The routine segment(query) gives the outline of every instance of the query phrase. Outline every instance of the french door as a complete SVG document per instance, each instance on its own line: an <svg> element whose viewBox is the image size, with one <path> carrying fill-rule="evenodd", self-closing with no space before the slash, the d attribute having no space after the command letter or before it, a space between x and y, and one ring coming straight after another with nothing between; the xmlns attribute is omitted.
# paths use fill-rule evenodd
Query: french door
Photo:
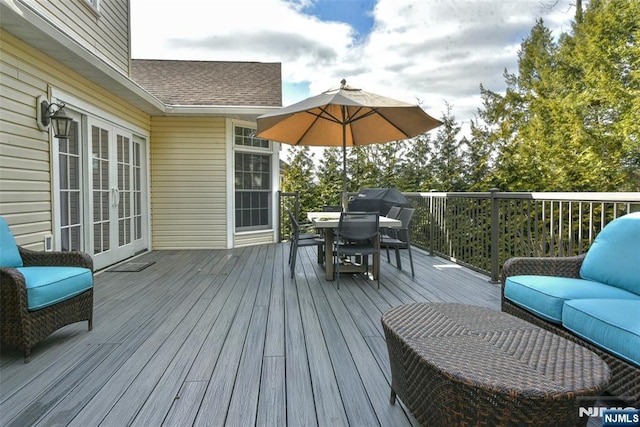
<svg viewBox="0 0 640 427"><path fill-rule="evenodd" d="M146 248L146 218L144 206L144 192L143 181L145 141L125 130L89 117L87 123L88 148L90 163L88 192L89 234L90 247L96 270L127 258Z"/></svg>
<svg viewBox="0 0 640 427"><path fill-rule="evenodd" d="M146 204L146 141L123 128L70 111L73 120L70 139L58 139L56 143L54 185L56 192L56 249L66 251L77 250L87 252L92 256L95 268L100 269L130 257L136 253L148 248L148 216Z"/></svg>

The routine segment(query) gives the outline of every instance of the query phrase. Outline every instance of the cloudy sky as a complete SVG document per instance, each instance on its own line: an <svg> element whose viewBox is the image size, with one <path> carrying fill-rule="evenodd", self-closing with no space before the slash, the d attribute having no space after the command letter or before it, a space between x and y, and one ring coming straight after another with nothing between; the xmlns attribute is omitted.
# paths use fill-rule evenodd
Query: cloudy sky
<svg viewBox="0 0 640 427"><path fill-rule="evenodd" d="M568 31L575 11L570 0L131 0L132 28L132 57L139 59L170 59L278 62L282 64L283 102L285 106L338 86L343 77L349 85L408 102L420 103L429 114L440 118L448 101L453 107L453 115L465 126L480 105L479 84L498 92L504 91L503 70L517 71L517 52L523 39L528 35L537 18L542 17L555 36Z"/></svg>

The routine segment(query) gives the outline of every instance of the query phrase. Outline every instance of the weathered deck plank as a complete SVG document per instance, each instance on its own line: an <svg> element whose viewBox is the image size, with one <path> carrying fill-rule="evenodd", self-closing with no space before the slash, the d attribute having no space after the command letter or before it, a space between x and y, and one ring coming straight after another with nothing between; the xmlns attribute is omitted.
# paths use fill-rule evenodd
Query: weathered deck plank
<svg viewBox="0 0 640 427"><path fill-rule="evenodd" d="M157 251L142 255L137 261L156 261L152 266L138 273L102 272L96 276L94 330L88 333L84 322L62 328L33 349L31 364L24 365L19 351L3 348L0 354L0 425L8 425L248 425L378 425L389 426L416 425L401 404L389 405L389 366L380 319L383 312L399 304L423 301L456 301L499 308L499 289L486 277L415 249L414 253L415 277L411 277L408 258L403 252L404 271L399 271L383 257L380 287L361 276L343 275L340 290L324 279L324 271L318 263L315 248L301 248L293 280L288 272L288 244L277 244L230 250Z"/></svg>

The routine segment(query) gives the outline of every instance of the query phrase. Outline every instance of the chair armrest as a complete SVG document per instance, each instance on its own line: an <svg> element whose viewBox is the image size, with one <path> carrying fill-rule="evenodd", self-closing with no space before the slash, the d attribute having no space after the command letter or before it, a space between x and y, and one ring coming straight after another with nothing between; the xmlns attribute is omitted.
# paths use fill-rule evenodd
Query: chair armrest
<svg viewBox="0 0 640 427"><path fill-rule="evenodd" d="M23 260L24 266L65 266L82 267L87 268L93 271L93 259L85 252L74 251L48 252L34 251L20 247L19 248L20 254Z"/></svg>
<svg viewBox="0 0 640 427"><path fill-rule="evenodd" d="M27 299L26 284L24 276L15 268L7 267L2 267L0 270L0 294L3 296L0 299L0 314L4 319L4 316L12 316L16 313L27 313Z"/></svg>
<svg viewBox="0 0 640 427"><path fill-rule="evenodd" d="M504 264L501 277L501 283L502 293L504 293L505 282L507 277L519 275L532 275L553 276L575 278L580 278L579 274L581 266L586 254L569 257L516 257L508 259Z"/></svg>

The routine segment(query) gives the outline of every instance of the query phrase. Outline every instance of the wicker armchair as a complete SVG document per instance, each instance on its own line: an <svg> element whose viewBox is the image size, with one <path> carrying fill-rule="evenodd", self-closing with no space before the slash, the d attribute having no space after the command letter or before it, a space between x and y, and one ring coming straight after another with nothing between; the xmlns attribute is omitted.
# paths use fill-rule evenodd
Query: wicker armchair
<svg viewBox="0 0 640 427"><path fill-rule="evenodd" d="M560 325L549 322L517 306L505 298L504 294L506 277L524 275L557 276L561 277L580 278L579 272L586 254L577 256L548 258L538 257L525 258L519 257L509 259L504 265L501 282L502 286L502 294L501 303L502 311L509 313L581 345L598 354L609 366L611 373L611 381L605 390L613 396L620 397L627 403L636 406L640 406L640 368L575 335Z"/></svg>
<svg viewBox="0 0 640 427"><path fill-rule="evenodd" d="M93 309L93 288L87 290L78 295L52 305L36 310L28 310L27 293L25 279L18 269L10 267L0 267L0 344L18 347L23 351L25 364L30 361L30 353L33 346L63 326L84 320L88 320L88 329L92 331ZM83 267L93 271L93 262L89 254L78 252L37 252L18 247L19 252L25 267L34 266L64 266Z"/></svg>

